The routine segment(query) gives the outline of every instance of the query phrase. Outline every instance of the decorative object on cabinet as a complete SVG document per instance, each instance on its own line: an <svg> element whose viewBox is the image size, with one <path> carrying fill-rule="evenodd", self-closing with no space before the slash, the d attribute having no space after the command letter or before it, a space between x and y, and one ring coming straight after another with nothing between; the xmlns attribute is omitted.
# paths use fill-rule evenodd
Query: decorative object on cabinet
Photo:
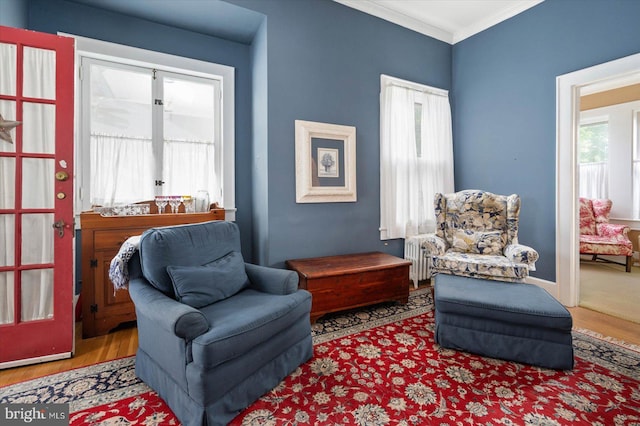
<svg viewBox="0 0 640 426"><path fill-rule="evenodd" d="M296 203L338 202L355 202L357 198L356 175L356 127L350 126L338 125L296 120L295 125L296 190Z"/></svg>
<svg viewBox="0 0 640 426"><path fill-rule="evenodd" d="M134 306L126 290L115 291L108 277L110 263L122 245L129 237L142 234L146 230L150 228L225 219L224 209L213 209L205 213L177 214L157 214L126 216L104 216L96 212L85 212L81 214L81 227L82 287L81 291L82 309L82 336L86 338L105 334L122 323L130 322L136 320Z"/></svg>

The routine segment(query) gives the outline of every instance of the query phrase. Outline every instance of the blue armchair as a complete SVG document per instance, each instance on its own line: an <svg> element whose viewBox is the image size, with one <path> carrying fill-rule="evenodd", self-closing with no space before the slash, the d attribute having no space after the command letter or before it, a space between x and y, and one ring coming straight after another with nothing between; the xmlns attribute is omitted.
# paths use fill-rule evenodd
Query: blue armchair
<svg viewBox="0 0 640 426"><path fill-rule="evenodd" d="M129 262L129 291L136 308L139 345L136 357L136 374L162 397L184 425L224 425L262 395L279 384L281 380L310 358L313 352L310 325L311 294L298 288L298 277L295 272L244 263L240 250L239 230L234 223L221 221L203 223L150 229L142 235L138 252Z"/></svg>

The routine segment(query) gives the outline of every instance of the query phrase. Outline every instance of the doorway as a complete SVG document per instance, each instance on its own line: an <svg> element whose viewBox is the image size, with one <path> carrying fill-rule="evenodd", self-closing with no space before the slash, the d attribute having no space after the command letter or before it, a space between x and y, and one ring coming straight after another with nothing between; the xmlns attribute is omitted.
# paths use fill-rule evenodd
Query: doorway
<svg viewBox="0 0 640 426"><path fill-rule="evenodd" d="M560 76L557 79L557 150L556 233L556 281L558 285L558 299L567 306L577 306L580 302L580 259L578 247L579 225L578 189L579 181L577 162L577 132L580 116L580 93L584 88L597 83L607 82L611 83L617 80L632 78L640 73L640 53Z"/></svg>

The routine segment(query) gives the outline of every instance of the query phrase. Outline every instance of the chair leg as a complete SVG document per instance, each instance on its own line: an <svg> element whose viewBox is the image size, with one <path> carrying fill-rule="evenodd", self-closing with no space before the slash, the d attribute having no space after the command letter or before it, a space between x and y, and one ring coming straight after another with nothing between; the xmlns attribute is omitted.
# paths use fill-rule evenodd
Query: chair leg
<svg viewBox="0 0 640 426"><path fill-rule="evenodd" d="M632 258L632 256L627 256L626 259L626 272L629 273L631 272Z"/></svg>

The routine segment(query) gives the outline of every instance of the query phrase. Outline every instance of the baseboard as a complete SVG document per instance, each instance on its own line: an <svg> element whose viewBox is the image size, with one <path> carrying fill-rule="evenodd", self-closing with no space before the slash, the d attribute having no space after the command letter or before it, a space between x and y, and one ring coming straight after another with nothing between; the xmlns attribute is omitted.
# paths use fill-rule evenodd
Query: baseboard
<svg viewBox="0 0 640 426"><path fill-rule="evenodd" d="M559 301L559 290L558 285L554 282L534 277L528 276L525 281L527 283L533 284L545 289L548 292L555 298Z"/></svg>

